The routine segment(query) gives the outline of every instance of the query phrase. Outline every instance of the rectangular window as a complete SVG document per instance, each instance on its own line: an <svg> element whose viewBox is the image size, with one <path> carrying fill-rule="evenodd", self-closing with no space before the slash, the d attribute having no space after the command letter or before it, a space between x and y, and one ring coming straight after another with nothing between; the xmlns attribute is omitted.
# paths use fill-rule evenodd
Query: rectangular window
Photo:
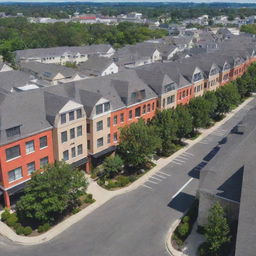
<svg viewBox="0 0 256 256"><path fill-rule="evenodd" d="M135 109L135 115L136 117L140 117L141 115L141 107L139 107Z"/></svg>
<svg viewBox="0 0 256 256"><path fill-rule="evenodd" d="M107 143L109 144L110 143L111 135L109 133L107 136Z"/></svg>
<svg viewBox="0 0 256 256"><path fill-rule="evenodd" d="M151 110L150 104L148 104L147 107L147 112L150 112Z"/></svg>
<svg viewBox="0 0 256 256"><path fill-rule="evenodd" d="M107 120L107 127L110 127L110 117L108 117Z"/></svg>
<svg viewBox="0 0 256 256"><path fill-rule="evenodd" d="M61 133L61 141L62 143L67 142L67 131L65 131Z"/></svg>
<svg viewBox="0 0 256 256"><path fill-rule="evenodd" d="M96 125L97 127L97 131L99 131L103 130L103 121L101 120L102 121L98 121Z"/></svg>
<svg viewBox="0 0 256 256"><path fill-rule="evenodd" d="M87 140L87 149L90 150L90 140Z"/></svg>
<svg viewBox="0 0 256 256"><path fill-rule="evenodd" d="M66 113L62 114L61 115L61 124L67 123L66 122Z"/></svg>
<svg viewBox="0 0 256 256"><path fill-rule="evenodd" d="M117 142L118 139L117 134L118 133L114 133L113 138L115 143L116 142Z"/></svg>
<svg viewBox="0 0 256 256"><path fill-rule="evenodd" d="M13 170L8 172L9 183L10 182L12 182L21 178L22 178L22 168L20 167L18 168L17 168Z"/></svg>
<svg viewBox="0 0 256 256"><path fill-rule="evenodd" d="M152 111L154 111L155 107L155 103L153 103L152 106Z"/></svg>
<svg viewBox="0 0 256 256"><path fill-rule="evenodd" d="M35 141L28 141L30 142L26 142L26 154L27 154L31 153L35 151L34 142Z"/></svg>
<svg viewBox="0 0 256 256"><path fill-rule="evenodd" d="M101 103L100 105L96 105L96 113L97 115L103 113L103 106Z"/></svg>
<svg viewBox="0 0 256 256"><path fill-rule="evenodd" d="M72 158L76 157L76 148L74 147L72 148L71 149Z"/></svg>
<svg viewBox="0 0 256 256"><path fill-rule="evenodd" d="M29 175L31 175L35 170L35 162L30 162L32 163L28 163L27 166L27 170Z"/></svg>
<svg viewBox="0 0 256 256"><path fill-rule="evenodd" d="M114 116L114 125L118 124L117 123L117 116Z"/></svg>
<svg viewBox="0 0 256 256"><path fill-rule="evenodd" d="M63 152L63 160L65 161L69 160L69 154L68 150L67 150Z"/></svg>
<svg viewBox="0 0 256 256"><path fill-rule="evenodd" d="M77 146L77 155L79 155L83 154L83 149L82 145L83 144Z"/></svg>
<svg viewBox="0 0 256 256"><path fill-rule="evenodd" d="M87 133L90 133L90 125L91 124L87 123Z"/></svg>
<svg viewBox="0 0 256 256"><path fill-rule="evenodd" d="M120 115L120 122L122 122L123 124L124 120L124 114L122 112Z"/></svg>
<svg viewBox="0 0 256 256"><path fill-rule="evenodd" d="M19 136L20 134L20 126L16 126L18 127L14 127L7 129L6 130L6 135L8 138L16 136Z"/></svg>
<svg viewBox="0 0 256 256"><path fill-rule="evenodd" d="M42 136L44 137L40 137L39 141L40 139L40 149L47 147L48 143L47 142L47 136Z"/></svg>
<svg viewBox="0 0 256 256"><path fill-rule="evenodd" d="M5 150L6 152L6 160L10 160L14 158L16 158L20 156L20 146L18 145L13 147L12 147Z"/></svg>
<svg viewBox="0 0 256 256"><path fill-rule="evenodd" d="M97 140L97 147L102 147L103 145L103 137L102 137L98 139Z"/></svg>
<svg viewBox="0 0 256 256"><path fill-rule="evenodd" d="M70 111L72 112L69 112L69 121L73 121L74 119L74 111Z"/></svg>
<svg viewBox="0 0 256 256"><path fill-rule="evenodd" d="M108 102L106 103L104 103L104 112L106 112L110 110L110 103Z"/></svg>
<svg viewBox="0 0 256 256"><path fill-rule="evenodd" d="M77 129L77 137L82 136L82 126L78 126Z"/></svg>
<svg viewBox="0 0 256 256"><path fill-rule="evenodd" d="M77 111L76 109L76 113L77 119L78 119L82 117L82 109L78 109Z"/></svg>
<svg viewBox="0 0 256 256"><path fill-rule="evenodd" d="M146 105L143 105L143 109L142 113L145 114L146 112Z"/></svg>
<svg viewBox="0 0 256 256"><path fill-rule="evenodd" d="M170 104L174 102L175 98L175 97L173 94L171 97L170 95L167 99L167 104Z"/></svg>
<svg viewBox="0 0 256 256"><path fill-rule="evenodd" d="M75 137L75 128L71 128L73 129L70 129L70 139L74 139Z"/></svg>
<svg viewBox="0 0 256 256"><path fill-rule="evenodd" d="M48 162L48 157L43 157L45 158L40 159L40 167L42 167L48 164L49 160Z"/></svg>
<svg viewBox="0 0 256 256"><path fill-rule="evenodd" d="M131 109L129 112L129 119L132 119L133 118L133 114Z"/></svg>

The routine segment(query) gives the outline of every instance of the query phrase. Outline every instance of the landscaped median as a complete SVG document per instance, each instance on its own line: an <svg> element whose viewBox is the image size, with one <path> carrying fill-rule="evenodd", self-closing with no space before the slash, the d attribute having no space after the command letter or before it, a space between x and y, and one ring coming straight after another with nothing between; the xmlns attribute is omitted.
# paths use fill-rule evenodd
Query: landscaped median
<svg viewBox="0 0 256 256"><path fill-rule="evenodd" d="M173 154L169 157L159 159L155 162L156 166L147 172L137 180L128 186L124 188L118 190L112 191L108 191L98 186L96 182L92 182L88 187L87 192L93 194L93 196L97 201L88 206L77 213L70 216L57 224L45 233L30 237L25 236L17 235L14 230L9 227L3 222L0 221L0 233L4 236L13 241L20 244L27 245L33 245L43 243L52 239L63 232L72 225L78 222L114 197L125 193L134 190L144 183L148 178L156 173L168 164L174 159L183 153L201 140L203 139L224 123L229 119L237 112L255 98L251 97L243 102L240 106L227 115L224 119L218 122L213 126L207 130L203 130L200 136L194 140L186 140L187 145L178 151Z"/></svg>

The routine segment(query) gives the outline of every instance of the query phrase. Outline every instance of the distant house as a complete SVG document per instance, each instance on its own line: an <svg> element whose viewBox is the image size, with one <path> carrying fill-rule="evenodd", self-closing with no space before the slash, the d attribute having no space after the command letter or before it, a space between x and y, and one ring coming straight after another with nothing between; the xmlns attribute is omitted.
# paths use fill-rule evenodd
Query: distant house
<svg viewBox="0 0 256 256"><path fill-rule="evenodd" d="M95 56L93 56L90 58L85 62L78 65L78 70L83 74L87 76L103 76L113 74L118 72L118 67L115 63L111 58L107 58Z"/></svg>
<svg viewBox="0 0 256 256"><path fill-rule="evenodd" d="M70 82L82 79L83 77L79 75L77 71L71 68L67 68L67 67L55 64L47 64L36 62L28 62L26 63L22 63L21 67L21 71L22 70L31 74L37 78L40 79L45 80L49 82L53 85L60 83Z"/></svg>
<svg viewBox="0 0 256 256"><path fill-rule="evenodd" d="M126 46L120 49L115 53L114 58L114 59L119 67L133 68L136 67L157 62L162 60L161 54L160 52L157 48L155 44L141 43L137 43L139 44Z"/></svg>
<svg viewBox="0 0 256 256"><path fill-rule="evenodd" d="M68 62L75 63L77 64L83 62L87 61L89 56L96 55L106 57L111 57L115 51L111 45L105 44L97 44L99 45L94 45L75 47L61 47L45 48L41 48L21 50L16 51L15 54L17 63L28 62L34 61L35 62L62 64L62 65Z"/></svg>

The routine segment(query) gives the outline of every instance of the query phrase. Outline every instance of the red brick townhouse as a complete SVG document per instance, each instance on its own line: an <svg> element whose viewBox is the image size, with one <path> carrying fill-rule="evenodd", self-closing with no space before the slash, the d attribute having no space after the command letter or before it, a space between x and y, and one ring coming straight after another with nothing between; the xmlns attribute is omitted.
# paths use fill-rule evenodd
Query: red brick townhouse
<svg viewBox="0 0 256 256"><path fill-rule="evenodd" d="M0 190L4 197L4 202L7 207L10 207L10 196L18 192L23 189L26 182L30 179L33 172L48 163L53 163L54 161L52 139L52 128L45 118L43 98L36 92L31 92L21 94L0 94L1 123L0 148Z"/></svg>

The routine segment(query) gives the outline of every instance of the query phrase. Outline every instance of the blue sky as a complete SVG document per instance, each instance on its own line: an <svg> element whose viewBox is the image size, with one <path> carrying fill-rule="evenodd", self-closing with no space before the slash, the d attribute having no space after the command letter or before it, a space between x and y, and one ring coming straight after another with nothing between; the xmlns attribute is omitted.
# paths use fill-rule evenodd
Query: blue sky
<svg viewBox="0 0 256 256"><path fill-rule="evenodd" d="M205 3L214 2L225 2L244 3L256 3L256 0L125 0L90 0L65 0L22 0L0 0L0 2L198 2L207 2Z"/></svg>

